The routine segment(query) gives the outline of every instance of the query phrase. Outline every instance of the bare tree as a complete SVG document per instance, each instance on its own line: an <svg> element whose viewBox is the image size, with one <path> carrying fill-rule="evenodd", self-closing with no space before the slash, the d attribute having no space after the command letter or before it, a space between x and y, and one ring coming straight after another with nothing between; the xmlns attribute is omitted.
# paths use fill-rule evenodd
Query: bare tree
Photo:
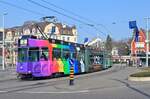
<svg viewBox="0 0 150 99"><path fill-rule="evenodd" d="M108 52L111 53L112 49L112 37L111 39L110 35L108 35L106 40L105 47Z"/></svg>

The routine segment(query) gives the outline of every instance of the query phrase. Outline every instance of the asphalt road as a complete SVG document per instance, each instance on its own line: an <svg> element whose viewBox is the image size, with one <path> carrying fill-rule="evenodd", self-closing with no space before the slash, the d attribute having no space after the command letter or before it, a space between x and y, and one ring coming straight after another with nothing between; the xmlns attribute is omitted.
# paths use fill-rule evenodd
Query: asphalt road
<svg viewBox="0 0 150 99"><path fill-rule="evenodd" d="M15 79L0 82L0 99L150 99L150 82L132 82L127 80L128 76L133 73L138 71L140 70L134 67L126 67L122 65L117 65L112 68L103 72L98 72L90 74L76 76L75 82L75 86L69 86L69 84L68 77L52 79L41 80L29 81L19 81Z"/></svg>

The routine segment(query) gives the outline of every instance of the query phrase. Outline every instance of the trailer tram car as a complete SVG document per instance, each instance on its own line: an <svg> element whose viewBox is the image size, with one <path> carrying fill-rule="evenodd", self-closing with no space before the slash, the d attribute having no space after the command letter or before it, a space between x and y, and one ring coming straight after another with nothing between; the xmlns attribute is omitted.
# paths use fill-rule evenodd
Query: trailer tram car
<svg viewBox="0 0 150 99"><path fill-rule="evenodd" d="M72 59L73 59L74 63L74 73L77 74L88 72L92 71L91 70L91 66L100 66L102 67L104 63L104 56L107 56L105 55L100 55L99 59L97 63L97 65L92 61L89 63L90 60L94 60L92 59L90 59L90 54L88 55L87 53L92 51L86 49L83 44L73 43L63 41L54 39L38 39L34 36L30 35L23 35L18 41L18 58L16 71L18 75L17 77L20 79L30 78L47 77L53 77L65 75L69 75L70 73L70 65L69 60ZM92 54L92 56L91 58L94 56Z"/></svg>

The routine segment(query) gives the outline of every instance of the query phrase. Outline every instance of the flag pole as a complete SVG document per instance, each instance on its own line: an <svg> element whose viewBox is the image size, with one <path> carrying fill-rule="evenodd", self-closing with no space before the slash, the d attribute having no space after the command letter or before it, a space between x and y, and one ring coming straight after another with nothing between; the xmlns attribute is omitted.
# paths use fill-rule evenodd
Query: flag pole
<svg viewBox="0 0 150 99"><path fill-rule="evenodd" d="M149 35L148 31L149 33L148 28L149 23L148 25L149 21L150 18L149 17L145 18L146 20L147 25L146 26L147 30L146 35L146 67L150 66L149 65L148 62L149 64L148 60L149 62L149 55L148 57L149 49Z"/></svg>

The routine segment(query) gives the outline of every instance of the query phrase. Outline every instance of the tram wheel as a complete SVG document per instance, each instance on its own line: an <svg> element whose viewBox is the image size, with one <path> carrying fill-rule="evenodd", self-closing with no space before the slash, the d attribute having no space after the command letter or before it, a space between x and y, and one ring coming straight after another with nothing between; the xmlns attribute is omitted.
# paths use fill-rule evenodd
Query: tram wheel
<svg viewBox="0 0 150 99"><path fill-rule="evenodd" d="M26 77L24 75L20 74L18 74L17 77L18 80L22 80Z"/></svg>

